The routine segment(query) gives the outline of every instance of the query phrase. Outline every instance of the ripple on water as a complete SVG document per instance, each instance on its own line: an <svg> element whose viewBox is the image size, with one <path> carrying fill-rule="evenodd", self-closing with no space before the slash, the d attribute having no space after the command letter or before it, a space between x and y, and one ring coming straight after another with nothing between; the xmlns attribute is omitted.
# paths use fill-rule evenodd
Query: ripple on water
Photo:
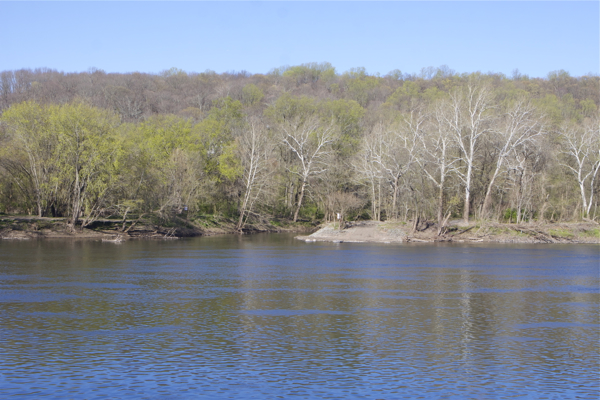
<svg viewBox="0 0 600 400"><path fill-rule="evenodd" d="M51 253L12 251L5 246L0 266L0 397L47 398L188 398L202 395L208 398L468 398L598 398L599 338L597 251L584 246L561 247L560 251L532 246L528 257L524 247L446 246L346 246L313 246L309 255L305 243L281 241L280 235L269 245L257 237L235 238L236 242L210 238L169 243L126 242L114 254L95 243L81 244L81 248L52 249Z"/></svg>

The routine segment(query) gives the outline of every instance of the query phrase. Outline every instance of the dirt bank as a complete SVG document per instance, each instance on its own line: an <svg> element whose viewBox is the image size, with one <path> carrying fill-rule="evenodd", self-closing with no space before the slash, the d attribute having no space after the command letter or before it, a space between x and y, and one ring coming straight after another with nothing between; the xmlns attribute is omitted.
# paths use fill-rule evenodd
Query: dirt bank
<svg viewBox="0 0 600 400"><path fill-rule="evenodd" d="M263 232L311 232L316 228L306 223L291 223L287 221L264 221L259 223L249 224L240 233L235 227L235 221L225 218L212 216L208 217L200 217L193 220L186 220L178 218L172 220L167 224L156 223L149 220L129 221L110 220L106 219L95 221L86 228L73 230L68 227L64 218L43 218L28 216L0 216L0 239L11 240L23 240L43 238L61 238L123 241L131 239L175 239L184 237L207 236L222 234L247 234Z"/></svg>
<svg viewBox="0 0 600 400"><path fill-rule="evenodd" d="M360 222L348 223L341 231L338 224L329 224L324 226L316 232L307 236L298 236L297 239L309 242L319 241L336 242L366 242L389 243L424 242L474 242L515 243L600 243L600 225L592 222L543 224L536 223L522 224L502 224L487 222L481 222L468 225L462 225L457 222L450 226L443 235L438 236L436 224L423 221L416 228L410 223L397 222L393 221L385 222L366 221Z"/></svg>

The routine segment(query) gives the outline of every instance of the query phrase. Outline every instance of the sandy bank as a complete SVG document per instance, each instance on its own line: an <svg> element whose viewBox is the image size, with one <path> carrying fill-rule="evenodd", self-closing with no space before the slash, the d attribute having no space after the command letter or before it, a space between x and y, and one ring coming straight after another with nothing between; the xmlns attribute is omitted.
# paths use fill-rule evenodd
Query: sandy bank
<svg viewBox="0 0 600 400"><path fill-rule="evenodd" d="M576 223L536 224L514 224L480 223L464 226L457 224L450 226L445 234L437 236L437 225L427 223L423 224L415 229L409 224L394 221L386 222L364 221L345 224L344 229L340 230L337 224L329 224L324 226L316 232L307 236L298 236L297 239L312 242L320 241L341 243L342 242L402 243L413 242L447 242L472 243L483 242L506 243L600 243L600 225L592 222Z"/></svg>

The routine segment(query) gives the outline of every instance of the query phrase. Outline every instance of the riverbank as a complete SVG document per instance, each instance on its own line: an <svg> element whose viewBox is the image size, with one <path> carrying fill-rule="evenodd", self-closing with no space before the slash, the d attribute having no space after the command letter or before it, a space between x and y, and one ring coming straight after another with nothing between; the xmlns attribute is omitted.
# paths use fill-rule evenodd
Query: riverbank
<svg viewBox="0 0 600 400"><path fill-rule="evenodd" d="M207 236L223 234L245 234L267 232L311 232L317 228L309 223L303 222L294 223L287 220L264 221L260 223L247 224L240 233L236 228L236 221L221 216L203 216L190 220L179 218L170 219L167 223L162 223L148 219L122 221L113 219L103 219L95 221L87 227L82 229L71 230L68 226L65 218L53 218L26 216L0 216L0 239L11 240L18 240L58 238L86 239L112 241L120 241L132 239L174 239L186 237Z"/></svg>
<svg viewBox="0 0 600 400"><path fill-rule="evenodd" d="M298 236L297 239L312 242L320 241L341 243L346 242L398 243L419 242L444 242L473 243L482 242L507 243L600 243L600 224L592 222L562 223L552 223L502 224L490 222L479 222L468 225L463 225L457 222L451 225L444 234L438 236L436 224L423 222L414 226L409 223L392 221L385 222L367 221L346 223L345 228L340 230L338 224L327 224L313 234L305 236Z"/></svg>
<svg viewBox="0 0 600 400"><path fill-rule="evenodd" d="M436 224L421 220L416 226L412 222L390 221L383 222L365 221L346 223L341 231L338 224L326 224L310 235L301 235L296 238L304 241L396 243L423 242L446 242L469 243L483 242L506 243L589 243L600 244L600 224L592 222L562 223L554 223L502 224L490 222L475 222L467 226L457 220L451 223L444 234L438 236ZM176 239L185 237L206 236L225 234L246 234L266 232L291 232L306 233L315 231L317 227L307 222L294 223L287 220L264 221L246 225L242 233L236 230L234 220L218 216L203 216L190 220L176 218L162 224L146 219L121 221L123 220L105 219L95 221L86 228L73 231L68 228L65 218L42 218L30 216L0 216L0 239L19 240L57 238L88 239L110 241L120 241L134 239Z"/></svg>

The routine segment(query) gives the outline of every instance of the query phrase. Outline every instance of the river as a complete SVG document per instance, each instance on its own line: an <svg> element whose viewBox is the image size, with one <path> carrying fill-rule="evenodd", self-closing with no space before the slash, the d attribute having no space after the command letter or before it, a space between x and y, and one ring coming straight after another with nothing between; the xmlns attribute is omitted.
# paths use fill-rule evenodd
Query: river
<svg viewBox="0 0 600 400"><path fill-rule="evenodd" d="M285 233L247 236L221 236L168 241L129 241L120 244L80 240L0 241L0 398L189 398L193 397L245 399L294 398L387 399L410 398L599 398L600 247L596 245L512 245L304 243Z"/></svg>

